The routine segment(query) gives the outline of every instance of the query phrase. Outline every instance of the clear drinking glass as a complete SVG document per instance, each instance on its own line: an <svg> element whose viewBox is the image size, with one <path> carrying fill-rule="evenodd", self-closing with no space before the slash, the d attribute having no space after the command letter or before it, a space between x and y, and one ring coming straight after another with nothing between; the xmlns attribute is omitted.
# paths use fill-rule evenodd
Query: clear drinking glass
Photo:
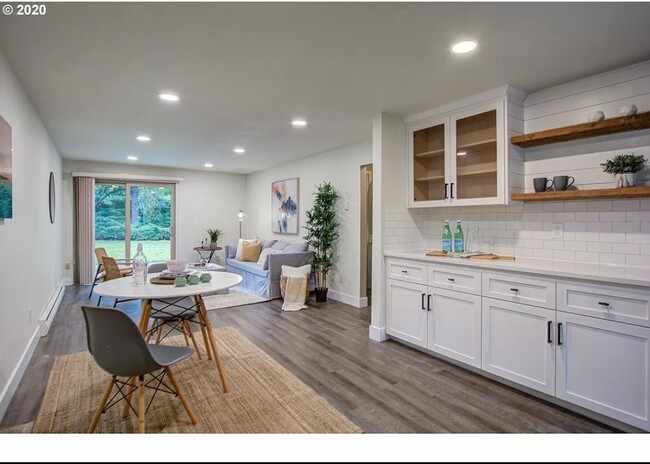
<svg viewBox="0 0 650 464"><path fill-rule="evenodd" d="M481 245L481 239L480 237L481 231L479 227L470 227L467 231L465 238L465 248L467 252L475 253L480 251Z"/></svg>

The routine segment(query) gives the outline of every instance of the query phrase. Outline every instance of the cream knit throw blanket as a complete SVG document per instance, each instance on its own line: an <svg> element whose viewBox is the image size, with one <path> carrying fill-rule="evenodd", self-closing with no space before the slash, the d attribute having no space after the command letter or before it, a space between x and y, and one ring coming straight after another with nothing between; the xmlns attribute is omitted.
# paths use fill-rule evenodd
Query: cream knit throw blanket
<svg viewBox="0 0 650 464"><path fill-rule="evenodd" d="M308 265L298 268L287 266L282 266L282 273L286 278L286 287L284 293L284 302L282 306L282 310L287 311L295 311L307 308L305 304L306 293L309 282L307 277L312 267Z"/></svg>

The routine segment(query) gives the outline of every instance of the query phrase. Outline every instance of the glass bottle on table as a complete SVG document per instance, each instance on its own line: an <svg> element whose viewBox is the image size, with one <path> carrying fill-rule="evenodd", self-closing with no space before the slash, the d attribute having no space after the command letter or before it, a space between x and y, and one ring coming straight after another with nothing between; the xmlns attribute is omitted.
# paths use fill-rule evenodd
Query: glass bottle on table
<svg viewBox="0 0 650 464"><path fill-rule="evenodd" d="M452 234L449 225L449 221L445 219L442 237L442 252L446 254L453 251L452 246Z"/></svg>
<svg viewBox="0 0 650 464"><path fill-rule="evenodd" d="M454 240L453 251L456 253L463 253L465 250L464 238L464 234L461 225L461 221L457 219L456 229L454 235Z"/></svg>
<svg viewBox="0 0 650 464"><path fill-rule="evenodd" d="M137 252L133 259L133 267L134 285L145 285L147 280L147 274L148 262L146 256L143 251L143 247L142 243L138 243L137 248Z"/></svg>

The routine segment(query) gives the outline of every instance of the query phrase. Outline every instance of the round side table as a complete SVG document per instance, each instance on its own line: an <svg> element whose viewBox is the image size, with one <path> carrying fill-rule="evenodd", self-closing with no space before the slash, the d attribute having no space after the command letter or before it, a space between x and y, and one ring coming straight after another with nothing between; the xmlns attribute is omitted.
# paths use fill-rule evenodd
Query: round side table
<svg viewBox="0 0 650 464"><path fill-rule="evenodd" d="M192 249L197 252L199 257L199 260L203 260L203 255L200 253L204 252L208 252L209 256L206 262L210 263L215 251L222 250L222 247L217 246L213 247L210 246L206 247L199 246Z"/></svg>

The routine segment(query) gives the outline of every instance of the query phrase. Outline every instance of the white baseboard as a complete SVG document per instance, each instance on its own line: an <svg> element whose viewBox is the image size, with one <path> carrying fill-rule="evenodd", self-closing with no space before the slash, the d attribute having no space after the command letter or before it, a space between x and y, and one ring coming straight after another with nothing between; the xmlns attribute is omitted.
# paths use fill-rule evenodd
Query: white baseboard
<svg viewBox="0 0 650 464"><path fill-rule="evenodd" d="M0 421L4 416L9 404L20 382L39 340L39 327L36 328L21 357L18 363L11 374L3 390L0 394Z"/></svg>
<svg viewBox="0 0 650 464"><path fill-rule="evenodd" d="M65 291L64 281L62 280L56 288L41 314L39 320L39 335L42 337L46 336L56 313L59 307Z"/></svg>
<svg viewBox="0 0 650 464"><path fill-rule="evenodd" d="M74 284L74 281L72 277L66 277L68 278L64 278L62 282L64 286L69 286Z"/></svg>
<svg viewBox="0 0 650 464"><path fill-rule="evenodd" d="M375 341L379 341L380 342L384 341L388 339L388 335L386 333L386 327L382 328L374 326L370 325L372 326L369 326L369 338Z"/></svg>
<svg viewBox="0 0 650 464"><path fill-rule="evenodd" d="M358 308L362 308L367 306L367 297L360 298L349 295L342 293L337 292L329 288L328 293L328 298L345 303Z"/></svg>

